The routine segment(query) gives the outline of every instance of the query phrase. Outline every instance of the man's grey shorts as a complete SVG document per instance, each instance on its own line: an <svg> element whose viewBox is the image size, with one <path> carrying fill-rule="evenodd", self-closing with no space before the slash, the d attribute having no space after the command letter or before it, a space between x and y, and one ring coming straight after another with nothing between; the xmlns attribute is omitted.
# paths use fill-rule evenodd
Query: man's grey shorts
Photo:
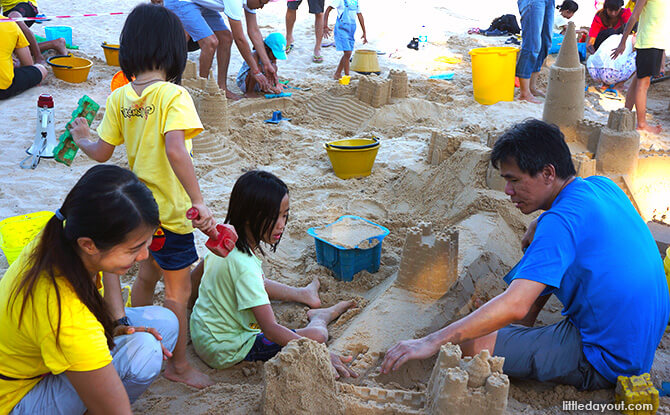
<svg viewBox="0 0 670 415"><path fill-rule="evenodd" d="M510 378L532 379L544 382L551 382L572 385L581 390L590 390L611 388L615 386L597 372L595 368L588 362L582 350L581 338L578 330L567 318L560 322L549 326L531 328L518 325L510 325L499 330L493 354L505 358L503 370Z"/></svg>
<svg viewBox="0 0 670 415"><path fill-rule="evenodd" d="M323 13L324 11L325 0L308 0L309 13L314 14ZM288 0L287 5L288 9L297 10L299 5L302 3L302 0Z"/></svg>

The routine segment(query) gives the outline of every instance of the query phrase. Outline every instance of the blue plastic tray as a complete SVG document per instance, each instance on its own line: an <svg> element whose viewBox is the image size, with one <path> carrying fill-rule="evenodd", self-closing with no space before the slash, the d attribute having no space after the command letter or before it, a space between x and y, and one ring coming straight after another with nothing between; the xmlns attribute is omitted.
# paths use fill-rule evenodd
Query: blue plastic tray
<svg viewBox="0 0 670 415"><path fill-rule="evenodd" d="M307 232L310 236L314 237L318 264L322 265L332 270L336 279L344 281L352 281L354 274L364 270L373 273L379 270L381 256L382 240L390 233L388 229L382 226L363 218L352 215L344 215L332 223L323 227L315 227L309 228ZM367 242L376 239L380 242L376 246L366 249L361 249L357 248L351 249L336 245L322 239L316 235L316 230L331 226L345 218L350 218L363 220L379 228L380 234L366 239Z"/></svg>

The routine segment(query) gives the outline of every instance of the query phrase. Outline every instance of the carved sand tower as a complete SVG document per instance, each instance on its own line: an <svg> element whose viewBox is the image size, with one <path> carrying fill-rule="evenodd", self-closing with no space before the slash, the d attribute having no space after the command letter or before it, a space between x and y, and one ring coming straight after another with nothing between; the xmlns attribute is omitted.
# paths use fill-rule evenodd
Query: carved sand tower
<svg viewBox="0 0 670 415"><path fill-rule="evenodd" d="M358 85L356 97L360 100L372 106L377 108L387 104L391 96L392 83L392 79L382 79L376 76L364 76L360 78Z"/></svg>
<svg viewBox="0 0 670 415"><path fill-rule="evenodd" d="M441 348L427 388L428 413L438 415L469 415L473 414L484 415L503 415L506 409L509 389L509 381L507 376L502 373L504 358L500 357L492 357L486 349L472 358L461 359L461 351L459 347L448 343Z"/></svg>
<svg viewBox="0 0 670 415"><path fill-rule="evenodd" d="M189 88L202 90L206 88L207 79L199 77L197 71L197 66L195 62L191 61L187 61L184 71L182 75L182 85ZM210 78L211 76L211 70L210 72Z"/></svg>
<svg viewBox="0 0 670 415"><path fill-rule="evenodd" d="M618 175L633 175L637 167L640 141L640 136L635 127L636 125L635 114L626 108L622 108L618 110L610 112L608 120L607 126L602 128L598 142L596 153L596 168L599 174Z"/></svg>
<svg viewBox="0 0 670 415"><path fill-rule="evenodd" d="M434 234L430 223L419 221L418 226L408 229L399 271L395 284L399 287L412 291L423 293L431 297L438 298L447 293L458 277L458 231L452 228L443 233Z"/></svg>
<svg viewBox="0 0 670 415"><path fill-rule="evenodd" d="M550 68L550 72L547 93L544 105L543 120L558 125L563 131L566 127L573 128L577 122L583 119L584 113L584 101L585 67L580 63L578 54L574 23L570 21L556 61Z"/></svg>
<svg viewBox="0 0 670 415"><path fill-rule="evenodd" d="M207 79L206 88L204 93L197 108L199 116L204 126L217 129L225 134L228 132L229 126L227 110L227 100L223 91L221 90L212 76Z"/></svg>
<svg viewBox="0 0 670 415"><path fill-rule="evenodd" d="M396 98L407 98L409 90L407 72L403 71L391 69L388 78L392 81L391 92L391 97Z"/></svg>

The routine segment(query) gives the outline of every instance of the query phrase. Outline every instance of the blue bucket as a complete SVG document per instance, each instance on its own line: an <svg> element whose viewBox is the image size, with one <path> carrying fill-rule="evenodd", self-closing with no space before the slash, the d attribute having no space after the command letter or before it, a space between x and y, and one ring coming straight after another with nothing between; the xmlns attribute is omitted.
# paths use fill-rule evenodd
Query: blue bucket
<svg viewBox="0 0 670 415"><path fill-rule="evenodd" d="M49 41L60 38L64 38L68 45L73 45L72 38L72 28L68 26L49 26L44 28L47 41Z"/></svg>

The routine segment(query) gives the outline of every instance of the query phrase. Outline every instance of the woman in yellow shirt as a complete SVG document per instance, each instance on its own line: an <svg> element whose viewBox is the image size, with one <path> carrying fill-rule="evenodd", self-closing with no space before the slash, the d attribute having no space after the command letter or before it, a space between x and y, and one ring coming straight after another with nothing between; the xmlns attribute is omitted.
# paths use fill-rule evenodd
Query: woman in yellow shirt
<svg viewBox="0 0 670 415"><path fill-rule="evenodd" d="M82 414L86 412L110 414L131 414L130 403L138 397L160 373L163 356L169 356L176 342L178 322L173 313L166 309L154 306L125 310L125 316L114 322L112 311L98 291L101 271L119 274L125 274L135 262L148 258L147 248L158 225L158 207L149 189L130 171L112 165L100 165L92 168L82 176L37 238L29 244L0 281L0 414ZM120 288L110 286L105 291L112 292Z"/></svg>

